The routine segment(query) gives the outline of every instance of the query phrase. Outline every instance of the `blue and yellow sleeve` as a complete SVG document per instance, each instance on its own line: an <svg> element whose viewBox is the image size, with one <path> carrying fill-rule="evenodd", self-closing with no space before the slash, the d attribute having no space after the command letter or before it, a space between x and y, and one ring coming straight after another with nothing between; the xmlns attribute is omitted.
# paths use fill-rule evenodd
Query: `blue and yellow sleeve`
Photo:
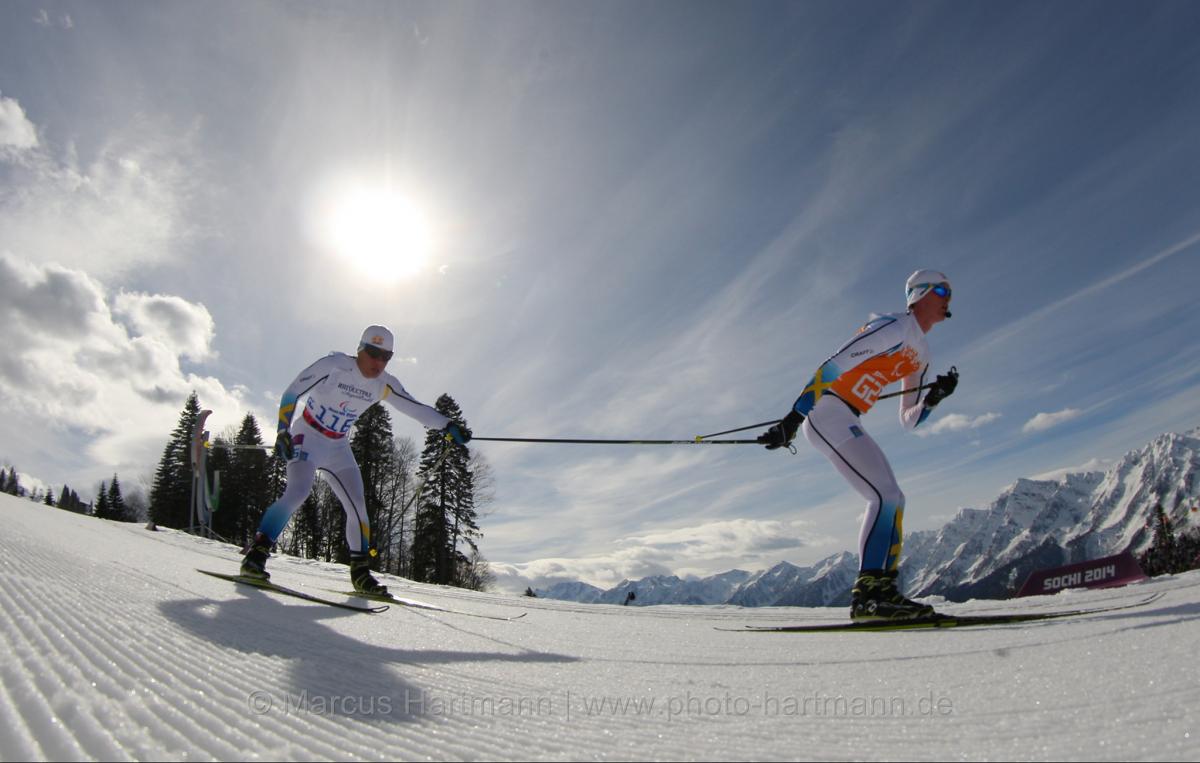
<svg viewBox="0 0 1200 763"><path fill-rule="evenodd" d="M841 374L836 364L828 361L816 370L816 372L805 387L801 394L795 402L792 409L806 417L818 401Z"/></svg>
<svg viewBox="0 0 1200 763"><path fill-rule="evenodd" d="M281 401L278 414L277 427L277 431L284 431L289 429L294 414L297 401L298 398L294 395L285 393Z"/></svg>

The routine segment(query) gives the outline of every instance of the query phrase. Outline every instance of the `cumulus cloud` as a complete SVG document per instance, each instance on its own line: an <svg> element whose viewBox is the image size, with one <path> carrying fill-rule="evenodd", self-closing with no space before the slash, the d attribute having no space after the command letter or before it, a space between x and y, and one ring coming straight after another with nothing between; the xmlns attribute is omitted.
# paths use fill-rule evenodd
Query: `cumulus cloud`
<svg viewBox="0 0 1200 763"><path fill-rule="evenodd" d="M209 311L202 305L190 303L180 297L160 294L152 295L133 293L120 293L114 301L114 313L127 321L133 330L141 336L161 342L173 352L197 361L209 358L215 326Z"/></svg>
<svg viewBox="0 0 1200 763"><path fill-rule="evenodd" d="M1082 414L1081 409L1068 408L1052 413L1039 412L1023 426L1022 431L1028 433L1044 431L1076 418Z"/></svg>
<svg viewBox="0 0 1200 763"><path fill-rule="evenodd" d="M626 579L633 580L648 576L676 574L694 560L709 561L722 558L768 557L772 562L790 555L796 550L809 545L808 532L802 523L766 520L734 519L625 537L615 542L613 553L576 558L547 558L519 564L493 563L499 586L507 590L522 590L526 587L544 588L559 582L580 580L600 587L610 587Z"/></svg>
<svg viewBox="0 0 1200 763"><path fill-rule="evenodd" d="M915 430L919 436L929 436L949 432L956 432L977 429L999 419L1002 414L991 412L976 417L972 417L961 414L950 414L938 419L930 426Z"/></svg>
<svg viewBox="0 0 1200 763"><path fill-rule="evenodd" d="M214 322L205 307L174 296L123 294L111 299L102 283L84 272L57 265L36 265L7 253L0 253L0 341L6 349L0 359L0 405L7 414L0 419L0 441L8 443L13 458L30 429L87 432L85 447L92 458L106 469L117 463L154 463L191 390L198 391L202 404L220 412L216 427L236 422L248 409L241 390L225 388L218 380L181 371L180 356L210 357Z"/></svg>
<svg viewBox="0 0 1200 763"><path fill-rule="evenodd" d="M24 150L36 147L39 143L36 128L28 118L17 100L0 95L0 151L9 150Z"/></svg>

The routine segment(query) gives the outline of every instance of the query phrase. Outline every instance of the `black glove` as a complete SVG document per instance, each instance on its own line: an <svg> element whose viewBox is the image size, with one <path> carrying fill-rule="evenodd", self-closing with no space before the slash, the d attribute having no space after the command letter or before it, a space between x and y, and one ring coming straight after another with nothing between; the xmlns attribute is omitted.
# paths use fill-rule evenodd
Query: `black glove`
<svg viewBox="0 0 1200 763"><path fill-rule="evenodd" d="M285 462L291 460L295 454L293 441L289 431L285 429L278 432L274 450L276 456Z"/></svg>
<svg viewBox="0 0 1200 763"><path fill-rule="evenodd" d="M470 429L456 422L450 422L444 429L445 433L459 445L464 445L472 439L472 433Z"/></svg>
<svg viewBox="0 0 1200 763"><path fill-rule="evenodd" d="M790 445L804 419L803 415L793 410L781 420L757 438L757 442L765 445L769 451Z"/></svg>
<svg viewBox="0 0 1200 763"><path fill-rule="evenodd" d="M938 376L933 384L928 391L924 399L925 406L929 408L933 408L945 398L951 395L954 391L958 382L958 372L953 366L947 374Z"/></svg>

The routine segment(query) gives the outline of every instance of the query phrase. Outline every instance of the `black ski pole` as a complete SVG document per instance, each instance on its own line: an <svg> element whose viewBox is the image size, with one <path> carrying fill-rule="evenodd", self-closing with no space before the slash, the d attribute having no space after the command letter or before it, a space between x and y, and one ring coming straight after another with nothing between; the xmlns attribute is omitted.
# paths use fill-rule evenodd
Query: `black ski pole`
<svg viewBox="0 0 1200 763"><path fill-rule="evenodd" d="M935 383L929 383L918 387L907 390L902 390L881 395L875 399L881 400L899 396L931 388L931 387L935 386Z"/></svg>
<svg viewBox="0 0 1200 763"><path fill-rule="evenodd" d="M780 422L782 420L773 420L756 424L705 435L699 435L694 439L698 442L705 440L712 437L754 429L765 426L770 426Z"/></svg>

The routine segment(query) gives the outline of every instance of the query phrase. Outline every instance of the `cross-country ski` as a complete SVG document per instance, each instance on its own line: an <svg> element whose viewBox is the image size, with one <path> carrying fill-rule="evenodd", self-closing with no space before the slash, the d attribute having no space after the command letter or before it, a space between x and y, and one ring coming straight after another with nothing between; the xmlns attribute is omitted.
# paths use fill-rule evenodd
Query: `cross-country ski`
<svg viewBox="0 0 1200 763"><path fill-rule="evenodd" d="M343 602L339 602L320 597L268 581L260 580L239 575L220 573L202 569L198 572L214 577L260 589L277 593L307 601L359 612L370 613L379 613L387 610L388 606L372 607L358 606Z"/></svg>
<svg viewBox="0 0 1200 763"><path fill-rule="evenodd" d="M1156 593L1131 603L1064 611L956 615L944 614L928 617L806 625L747 625L740 629L720 627L716 630L749 633L832 633L881 632L942 629L1025 624L1119 611L1147 605L1161 598L1162 593Z"/></svg>

